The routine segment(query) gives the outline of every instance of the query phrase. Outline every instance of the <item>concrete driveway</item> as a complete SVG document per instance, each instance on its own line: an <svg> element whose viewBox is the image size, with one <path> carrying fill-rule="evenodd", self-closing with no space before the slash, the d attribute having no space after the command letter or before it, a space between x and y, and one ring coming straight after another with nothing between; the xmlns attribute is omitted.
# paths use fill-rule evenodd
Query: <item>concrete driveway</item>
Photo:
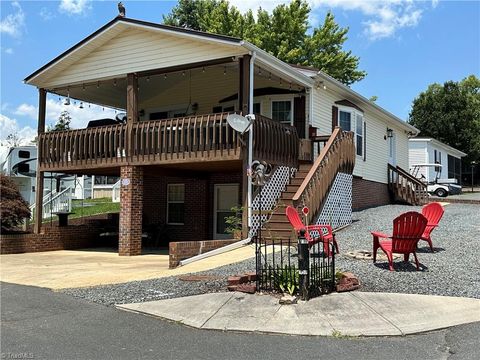
<svg viewBox="0 0 480 360"><path fill-rule="evenodd" d="M169 260L167 251L131 257L121 257L114 250L98 249L91 249L72 251L68 250L45 252L4 255L0 255L0 280L5 282L43 287L54 289L58 289L93 286L151 279L207 270L232 263L242 261L256 255L254 247L249 245L229 252L211 257L174 269L168 269Z"/></svg>

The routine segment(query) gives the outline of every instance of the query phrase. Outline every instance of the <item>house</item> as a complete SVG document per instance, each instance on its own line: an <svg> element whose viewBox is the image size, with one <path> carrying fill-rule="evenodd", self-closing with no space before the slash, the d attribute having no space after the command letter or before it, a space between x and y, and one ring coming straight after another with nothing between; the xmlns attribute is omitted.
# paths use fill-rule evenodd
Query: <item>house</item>
<svg viewBox="0 0 480 360"><path fill-rule="evenodd" d="M409 139L409 166L411 169L413 165L420 164L441 164L442 166L438 168L439 174L439 179L456 179L457 183L461 185L462 173L462 163L461 158L467 155L463 152L456 149L431 137L415 137ZM434 181L436 177L436 169L431 167L430 168L427 167L420 169L418 177L423 175L428 182Z"/></svg>
<svg viewBox="0 0 480 360"><path fill-rule="evenodd" d="M39 153L38 185L45 172L52 171L100 176L120 176L120 195L121 199L119 249L121 255L140 254L142 225L155 224L163 227L170 241L220 239L227 238L225 217L231 215L232 206L241 205L245 208L243 223L244 236L251 236L260 228L260 218L269 219L267 227L272 235L281 236L290 231L280 204L306 205L310 206L309 221L331 221L338 225L351 220L352 200L354 209L390 203L387 170L388 163L404 168L408 167L408 137L417 133L416 129L327 75L314 69L289 65L251 44L240 39L151 23L123 17L117 17L27 77L24 82L39 89ZM127 121L98 127L45 134L45 108L47 93L118 109L127 113ZM253 189L248 177L249 154L255 159L267 161L274 166L274 173L261 191ZM248 152L249 135L237 133L227 123L227 115L234 112L245 114L254 113L252 153ZM36 223L35 231L41 231L41 223Z"/></svg>

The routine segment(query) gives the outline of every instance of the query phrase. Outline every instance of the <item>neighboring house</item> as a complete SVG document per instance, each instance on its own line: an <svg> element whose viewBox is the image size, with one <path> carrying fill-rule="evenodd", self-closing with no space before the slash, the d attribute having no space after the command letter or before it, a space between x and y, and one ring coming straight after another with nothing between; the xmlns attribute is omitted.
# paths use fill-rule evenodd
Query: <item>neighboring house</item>
<svg viewBox="0 0 480 360"><path fill-rule="evenodd" d="M310 205L312 221L319 217L338 224L349 219L352 207L359 208L389 203L387 164L408 168L408 137L417 134L418 130L327 75L314 69L288 65L248 42L234 38L118 17L113 20L26 78L24 82L39 88L39 128L40 159L39 180L47 170L99 176L121 176L120 193L121 199L119 253L124 256L140 254L142 225L155 224L165 227L169 240L192 240L221 239L227 237L225 217L231 215L231 206L243 205L251 215L250 236L259 228L259 194L251 192L248 177L247 137L235 133L225 120L228 113L255 113L253 151L253 159L264 160L274 165L274 172L262 192L262 209L273 211L269 230L289 231L281 205ZM65 132L45 133L45 105L47 93L120 109L127 112L127 122ZM247 222L244 214L244 236Z"/></svg>
<svg viewBox="0 0 480 360"><path fill-rule="evenodd" d="M461 184L462 174L462 163L461 158L467 155L463 152L458 150L431 137L417 137L409 139L409 166L411 170L413 165L420 164L440 164L443 166L438 168L439 172L439 179L456 179L458 184ZM423 175L428 182L434 181L436 176L436 172L435 168L424 167L420 171L418 176Z"/></svg>
<svg viewBox="0 0 480 360"><path fill-rule="evenodd" d="M115 184L119 181L119 177L115 176L102 176L96 175L92 176L91 187L92 199L107 198L111 198L112 194Z"/></svg>

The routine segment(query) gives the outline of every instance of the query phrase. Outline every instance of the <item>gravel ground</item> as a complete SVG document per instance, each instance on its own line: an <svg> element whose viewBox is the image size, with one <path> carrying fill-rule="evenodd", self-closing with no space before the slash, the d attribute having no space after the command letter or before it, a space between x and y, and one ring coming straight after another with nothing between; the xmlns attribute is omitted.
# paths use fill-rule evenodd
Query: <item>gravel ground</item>
<svg viewBox="0 0 480 360"><path fill-rule="evenodd" d="M434 231L432 236L435 253L431 253L426 242L420 242L417 253L422 269L417 272L413 262L404 263L402 259L394 260L395 272L389 272L387 261L379 261L375 264L367 260L352 259L343 255L337 256L336 261L337 269L354 272L362 283L361 291L410 293L480 298L480 205L451 204L446 206L446 210L439 227ZM241 262L200 273L215 276L215 279L203 281L183 281L177 276L112 285L63 290L68 294L106 305L148 301L222 291L226 290L226 276L255 270L255 259L251 259ZM396 205L389 205L357 212L353 214L354 223L337 234L337 240L342 254L356 250L371 250L373 241L369 231L379 230L387 233L391 232L392 220L404 211L420 210L419 207Z"/></svg>

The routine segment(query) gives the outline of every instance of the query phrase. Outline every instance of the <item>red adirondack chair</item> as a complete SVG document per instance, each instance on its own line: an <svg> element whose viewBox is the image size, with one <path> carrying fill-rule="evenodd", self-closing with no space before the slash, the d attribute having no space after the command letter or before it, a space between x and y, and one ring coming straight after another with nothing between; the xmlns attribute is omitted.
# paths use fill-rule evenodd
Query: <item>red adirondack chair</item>
<svg viewBox="0 0 480 360"><path fill-rule="evenodd" d="M427 223L427 219L420 213L412 211L402 214L393 220L393 233L391 236L378 232L372 232L373 238L373 262L376 262L376 257L378 248L382 249L387 256L389 263L389 267L390 271L393 271L393 253L404 254L404 261L408 261L410 253L413 253L415 260L417 270L419 270L419 264L416 253L417 244L425 230Z"/></svg>
<svg viewBox="0 0 480 360"><path fill-rule="evenodd" d="M429 245L432 252L434 252L431 238L431 234L433 230L437 227L444 213L444 209L440 203L436 202L433 202L426 205L422 208L422 214L426 217L428 222L424 232L421 237L421 240L427 241Z"/></svg>
<svg viewBox="0 0 480 360"><path fill-rule="evenodd" d="M286 215L291 224L297 233L304 228L306 230L305 235L310 247L319 242L323 242L324 246L324 252L330 256L329 242L334 244L336 253L339 253L338 245L336 241L335 236L330 225L313 225L305 226L302 221L296 209L289 205L286 209ZM318 236L314 236L314 234L318 234Z"/></svg>

